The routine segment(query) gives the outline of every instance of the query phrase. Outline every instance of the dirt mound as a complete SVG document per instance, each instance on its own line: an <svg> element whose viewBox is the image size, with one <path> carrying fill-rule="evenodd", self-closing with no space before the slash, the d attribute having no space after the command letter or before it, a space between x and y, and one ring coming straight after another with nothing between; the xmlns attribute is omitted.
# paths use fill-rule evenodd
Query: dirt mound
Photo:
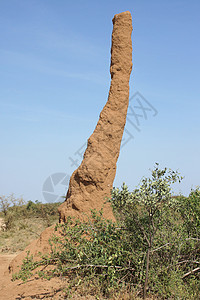
<svg viewBox="0 0 200 300"><path fill-rule="evenodd" d="M101 209L105 201L105 197L110 195L116 171L116 165L120 150L121 140L123 135L129 100L129 81L132 68L132 44L131 40L132 26L132 20L130 12L126 12L116 15L113 19L113 27L110 71L112 79L110 89L108 100L101 113L96 127L93 133L88 140L87 146L82 163L77 170L75 170L71 177L68 191L65 202L59 207L60 220L65 221L66 217L74 215L79 217L83 213L89 213L92 208ZM104 207L104 217L114 219L110 205L107 203Z"/></svg>
<svg viewBox="0 0 200 300"><path fill-rule="evenodd" d="M55 225L52 225L52 226L48 228L43 231L38 239L34 241L26 247L24 251L17 255L11 262L9 266L9 271L10 273L14 273L17 272L23 260L26 256L28 251L30 251L30 254L33 254L35 258L40 257L39 253L46 253L50 250L50 246L48 241L52 234L54 234L54 229Z"/></svg>
<svg viewBox="0 0 200 300"><path fill-rule="evenodd" d="M130 12L124 12L114 16L113 21L112 46L111 53L111 64L110 68L111 78L111 83L108 100L101 113L96 127L93 133L88 140L87 146L82 163L76 171L72 174L65 202L59 207L60 221L65 221L68 216L76 216L80 218L85 214L89 214L92 208L101 209L104 205L104 217L115 220L109 203L105 204L105 197L109 197L115 176L117 159L119 155L121 142L125 125L129 99L129 81L132 68L132 44L131 40L132 26L132 20ZM39 252L45 252L49 250L48 238L55 231L53 226L44 231L41 235L39 239L30 244L27 248L12 261L9 268L10 272L16 272L17 266L21 264L28 250L35 255Z"/></svg>

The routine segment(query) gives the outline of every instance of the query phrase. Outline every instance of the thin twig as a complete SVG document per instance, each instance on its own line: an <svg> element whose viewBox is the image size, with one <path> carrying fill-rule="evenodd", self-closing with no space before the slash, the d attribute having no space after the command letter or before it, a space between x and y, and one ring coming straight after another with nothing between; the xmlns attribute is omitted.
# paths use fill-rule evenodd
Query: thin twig
<svg viewBox="0 0 200 300"><path fill-rule="evenodd" d="M200 267L198 267L194 269L187 273L182 276L182 280L183 279L188 276L200 270Z"/></svg>
<svg viewBox="0 0 200 300"><path fill-rule="evenodd" d="M195 238L189 237L191 238L186 238L186 240L193 240L200 241L200 239L196 238Z"/></svg>
<svg viewBox="0 0 200 300"><path fill-rule="evenodd" d="M196 261L185 260L180 262L179 262L176 264L174 265L176 265L184 263L189 263L200 264L200 262Z"/></svg>
<svg viewBox="0 0 200 300"><path fill-rule="evenodd" d="M119 266L115 266L101 265L95 265L89 264L87 265L79 265L71 267L65 267L68 269L75 269L87 267L102 268L107 268L111 267L109 268L115 268L119 270L117 271L128 270L133 270L131 271L135 270L134 268L126 267L124 268Z"/></svg>
<svg viewBox="0 0 200 300"><path fill-rule="evenodd" d="M170 244L171 243L166 243L166 244L159 247L155 249L150 251L150 252L154 252Z"/></svg>

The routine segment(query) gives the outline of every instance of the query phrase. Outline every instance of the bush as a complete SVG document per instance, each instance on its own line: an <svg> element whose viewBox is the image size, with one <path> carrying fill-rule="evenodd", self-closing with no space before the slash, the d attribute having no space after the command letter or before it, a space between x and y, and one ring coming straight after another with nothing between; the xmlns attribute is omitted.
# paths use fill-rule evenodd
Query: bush
<svg viewBox="0 0 200 300"><path fill-rule="evenodd" d="M107 295L112 288L121 286L126 282L131 284L138 279L133 280L136 271L135 267L137 263L135 255L129 247L130 241L129 237L127 236L128 240L123 238L124 228L117 228L117 224L113 223L109 220L104 219L102 216L103 211L98 212L94 210L91 216L88 220L80 222L80 221L70 217L68 217L66 223L57 225L55 230L59 232L59 235L55 235L50 241L52 249L49 257L44 256L41 261L31 264L31 270L35 269L39 265L51 265L55 267L45 272L39 272L38 274L43 277L48 278L55 276L69 276L72 281L76 284L87 277L88 282L97 278L102 294ZM25 277L24 273L19 273L18 278ZM124 281L124 277L126 277L126 281Z"/></svg>
<svg viewBox="0 0 200 300"><path fill-rule="evenodd" d="M15 198L13 194L12 194L8 196L0 196L0 211L3 213L4 217L7 215L10 210L17 212L25 203L24 199L22 197L20 198Z"/></svg>
<svg viewBox="0 0 200 300"><path fill-rule="evenodd" d="M161 299L197 299L200 292L199 259L200 255L199 224L199 190L192 191L189 197L172 197L171 190L171 184L182 179L178 173L167 169L160 170L157 163L152 171L151 178L143 178L139 187L131 193L124 183L121 189L113 189L110 201L117 219L116 224L103 218L103 212L92 211L91 216L82 221L74 219L69 217L65 224L58 224L56 228L57 232L50 241L51 247L51 253L41 258L40 262L34 262L33 257L27 257L19 274L15 278L27 279L40 266L49 267L37 272L39 276L49 279L54 276L66 276L71 280L70 288L74 290L86 283L90 285L94 283L103 296L109 297L114 291L118 291L122 288L134 290L145 299L148 294L157 296Z"/></svg>
<svg viewBox="0 0 200 300"><path fill-rule="evenodd" d="M14 228L17 221L22 219L26 219L31 217L40 218L44 220L46 224L47 227L52 225L58 218L59 214L58 213L58 206L62 203L48 203L44 204L36 200L35 202L31 201L31 200L26 203L23 198L15 198L13 194L9 195L11 196L0 196L0 211L4 219L4 221L6 225L6 230L9 230Z"/></svg>

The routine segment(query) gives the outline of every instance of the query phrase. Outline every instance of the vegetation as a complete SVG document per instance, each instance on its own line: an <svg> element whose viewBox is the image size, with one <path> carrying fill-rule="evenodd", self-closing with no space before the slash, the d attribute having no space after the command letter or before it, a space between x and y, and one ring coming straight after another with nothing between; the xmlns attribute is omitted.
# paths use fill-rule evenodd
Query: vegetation
<svg viewBox="0 0 200 300"><path fill-rule="evenodd" d="M183 179L180 174L166 168L161 171L156 163L150 178L143 178L138 188L131 193L124 183L120 189L113 189L110 201L117 220L115 223L103 218L103 211L92 211L90 216L86 216L82 221L69 217L65 224L57 224L55 235L50 239L51 251L49 255L42 256L40 261L35 262L33 257L28 253L20 271L14 278L25 280L35 274L43 278L49 279L56 276L69 278L70 284L66 290L68 296L72 293L85 287L88 293L107 298L126 291L133 300L138 296L145 298L152 296L159 299L198 299L200 292L200 192L199 187L191 191L189 197L179 196L173 197L170 185Z"/></svg>
<svg viewBox="0 0 200 300"><path fill-rule="evenodd" d="M32 240L36 239L43 230L47 227L57 222L59 217L57 209L60 203L51 203L43 204L36 200L35 202L29 201L27 203L21 198L15 198L13 194L7 197L5 196L0 196L0 216L3 221L3 223L0 229L1 230L0 239L0 252L15 252L23 250Z"/></svg>

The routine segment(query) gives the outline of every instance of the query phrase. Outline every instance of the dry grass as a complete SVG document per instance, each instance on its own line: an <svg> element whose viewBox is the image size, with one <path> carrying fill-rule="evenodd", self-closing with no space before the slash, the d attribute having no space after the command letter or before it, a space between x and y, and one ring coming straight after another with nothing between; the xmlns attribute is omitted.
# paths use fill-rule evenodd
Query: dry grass
<svg viewBox="0 0 200 300"><path fill-rule="evenodd" d="M11 229L5 231L1 231L0 234L0 253L14 253L18 252L23 251L28 244L39 237L40 233L47 227L47 223L45 219L41 218L31 217L27 218L25 218L19 219L15 221L14 222ZM54 220L53 219L52 224L57 222L59 220Z"/></svg>

